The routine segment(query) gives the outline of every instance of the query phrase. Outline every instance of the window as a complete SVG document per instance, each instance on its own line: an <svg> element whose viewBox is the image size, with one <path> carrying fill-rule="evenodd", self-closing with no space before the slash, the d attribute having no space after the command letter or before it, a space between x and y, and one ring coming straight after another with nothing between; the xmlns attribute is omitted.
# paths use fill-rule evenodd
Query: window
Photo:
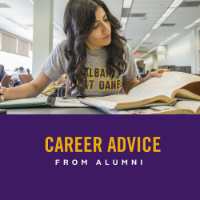
<svg viewBox="0 0 200 200"><path fill-rule="evenodd" d="M32 70L32 57L27 57L14 54L5 52L4 51L0 51L0 64L4 65L5 69L5 70L7 73L7 74L11 75L16 67L17 67L17 68L21 66L24 67L25 71L28 67L29 68L31 72Z"/></svg>
<svg viewBox="0 0 200 200"><path fill-rule="evenodd" d="M32 72L32 51L33 45L29 43L12 36L5 33L0 33L0 64L1 64L5 67L5 71L10 75L13 73L14 69L20 67L20 66L24 67L25 71L28 67Z"/></svg>

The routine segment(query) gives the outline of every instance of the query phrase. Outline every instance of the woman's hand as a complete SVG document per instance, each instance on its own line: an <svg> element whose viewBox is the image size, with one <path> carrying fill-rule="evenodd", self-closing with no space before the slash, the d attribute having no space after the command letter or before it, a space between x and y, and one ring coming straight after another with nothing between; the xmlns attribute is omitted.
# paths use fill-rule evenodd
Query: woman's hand
<svg viewBox="0 0 200 200"><path fill-rule="evenodd" d="M6 94L7 88L3 87L1 88L0 89L0 102L4 101L4 98L2 98L2 94L4 96Z"/></svg>
<svg viewBox="0 0 200 200"><path fill-rule="evenodd" d="M22 85L17 87L7 88L1 88L0 90L0 94L3 94L3 97L4 101L17 99L28 98L34 98L38 96L51 82L51 79L46 76L42 70L38 75L32 82L25 84Z"/></svg>
<svg viewBox="0 0 200 200"><path fill-rule="evenodd" d="M157 70L153 72L151 72L145 77L145 81L146 81L153 77L161 77L164 72L170 72L170 70L168 69L160 69L158 70Z"/></svg>
<svg viewBox="0 0 200 200"><path fill-rule="evenodd" d="M143 81L138 81L137 78L135 78L129 81L124 81L123 84L123 88L126 94L128 94L129 91L133 88L141 84L149 79L153 77L161 77L162 75L162 73L166 72L170 72L170 70L166 69L160 69L158 70L157 70L148 74L144 79L141 80Z"/></svg>

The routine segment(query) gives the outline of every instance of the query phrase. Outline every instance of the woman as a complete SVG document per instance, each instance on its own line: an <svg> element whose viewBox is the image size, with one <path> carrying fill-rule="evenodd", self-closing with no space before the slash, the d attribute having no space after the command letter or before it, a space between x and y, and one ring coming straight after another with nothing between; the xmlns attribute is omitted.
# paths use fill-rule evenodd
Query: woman
<svg viewBox="0 0 200 200"><path fill-rule="evenodd" d="M14 71L15 73L18 72L18 68L15 68Z"/></svg>
<svg viewBox="0 0 200 200"><path fill-rule="evenodd" d="M4 66L0 64L0 82L1 82L4 76L8 74L4 71Z"/></svg>
<svg viewBox="0 0 200 200"><path fill-rule="evenodd" d="M26 70L27 74L30 74L30 69L28 67Z"/></svg>
<svg viewBox="0 0 200 200"><path fill-rule="evenodd" d="M64 31L67 37L67 40L59 44L51 54L44 64L40 73L31 83L20 86L16 88L9 88L11 89L1 88L0 93L4 95L4 100L23 98L35 97L39 94L53 81L57 80L62 74L66 73L70 81L71 88L68 92L68 94L74 94L90 96L98 96L115 94L120 93L122 89L122 84L126 93L128 93L130 89L140 84L137 79L138 73L134 60L132 51L130 47L126 42L125 38L119 35L118 32L120 30L121 26L118 20L112 15L103 1L99 0L70 0L67 5L64 16ZM164 70L160 70L153 73L149 73L142 83L152 77L160 77Z"/></svg>

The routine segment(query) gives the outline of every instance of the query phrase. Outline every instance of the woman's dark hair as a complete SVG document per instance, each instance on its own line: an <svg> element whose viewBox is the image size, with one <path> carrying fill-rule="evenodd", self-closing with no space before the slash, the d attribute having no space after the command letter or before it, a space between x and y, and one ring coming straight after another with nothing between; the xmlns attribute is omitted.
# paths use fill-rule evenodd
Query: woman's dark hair
<svg viewBox="0 0 200 200"><path fill-rule="evenodd" d="M0 64L0 83L5 74L4 67L4 66Z"/></svg>
<svg viewBox="0 0 200 200"><path fill-rule="evenodd" d="M0 64L0 75L3 71L4 73L4 66Z"/></svg>
<svg viewBox="0 0 200 200"><path fill-rule="evenodd" d="M22 66L18 68L18 70L23 71L24 70L24 66L23 68Z"/></svg>
<svg viewBox="0 0 200 200"><path fill-rule="evenodd" d="M26 70L29 75L30 73L30 69L28 67Z"/></svg>
<svg viewBox="0 0 200 200"><path fill-rule="evenodd" d="M85 41L93 30L95 24L96 18L95 13L100 5L104 9L110 22L111 26L111 43L105 47L108 53L108 59L106 65L111 74L111 77L114 78L115 70L116 68L118 72L118 76L123 73L127 69L127 65L123 57L125 52L124 47L126 43L126 39L122 36L120 36L118 32L121 28L121 25L117 18L112 15L107 7L103 1L99 0L70 0L67 5L64 16L64 31L67 37L67 41L64 47L64 52L65 56L68 61L67 73L71 82L71 88L68 92L69 95L76 88L78 93L83 94L86 86L86 77L84 74L84 69L86 68L86 64L87 58Z"/></svg>

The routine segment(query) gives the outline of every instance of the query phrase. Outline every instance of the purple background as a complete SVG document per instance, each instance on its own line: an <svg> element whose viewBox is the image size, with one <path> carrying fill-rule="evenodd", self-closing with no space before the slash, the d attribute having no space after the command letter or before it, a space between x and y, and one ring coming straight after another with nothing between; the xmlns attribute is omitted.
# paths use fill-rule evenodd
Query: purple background
<svg viewBox="0 0 200 200"><path fill-rule="evenodd" d="M199 147L200 135L199 130L200 116L92 116L43 116L0 116L1 123L0 150L1 160L0 169L0 199L5 200L21 199L19 200L77 199L152 199L156 200L171 199L196 199L200 199L199 191L200 185L200 152ZM103 153L49 153L45 152L45 138L49 136L54 137L97 137L101 137L103 141L102 149ZM127 152L121 153L107 153L108 139L111 137L142 137L146 136L151 137L161 136L160 146L162 153ZM119 159L143 159L144 166L121 165L115 166L94 166L97 159L106 160ZM54 165L55 159L66 159L70 160L75 159L88 159L88 166L72 166Z"/></svg>

